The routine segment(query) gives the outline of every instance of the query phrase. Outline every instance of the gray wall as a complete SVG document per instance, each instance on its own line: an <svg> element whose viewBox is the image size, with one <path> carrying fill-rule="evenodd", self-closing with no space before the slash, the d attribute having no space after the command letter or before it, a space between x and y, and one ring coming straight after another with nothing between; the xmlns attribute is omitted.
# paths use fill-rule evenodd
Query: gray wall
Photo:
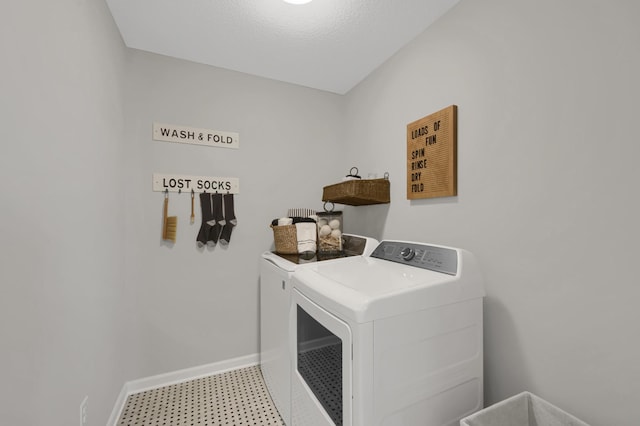
<svg viewBox="0 0 640 426"><path fill-rule="evenodd" d="M6 1L0 7L0 56L2 63L0 83L0 127L2 131L2 154L0 158L0 192L2 196L0 219L0 424L23 426L46 425L66 426L79 424L79 405L87 394L89 425L105 424L121 386L135 374L128 359L139 350L127 328L133 321L129 288L125 286L122 248L125 238L123 178L124 124L124 46L103 1L53 1Z"/></svg>
<svg viewBox="0 0 640 426"><path fill-rule="evenodd" d="M393 198L389 206L345 207L345 230L381 237L428 241L467 248L478 256L486 278L486 399L491 403L527 388L595 425L632 425L640 394L638 286L633 265L637 254L639 204L635 184L640 178L635 162L640 152L634 131L639 93L640 35L636 22L640 12L637 2L465 0L344 97L125 49L103 1L4 2L0 19L0 50L3 66L0 105L4 153L0 158L0 184L2 188L0 334L0 419L13 425L76 425L80 401L89 394L89 424L104 424L124 381L258 352L258 257L272 242L267 223L290 207L320 208L321 187L336 180L354 163L362 174L390 172ZM237 225L229 248L197 250L194 241L198 225L188 225L189 198L184 194L171 198L170 208L180 219L176 246L160 243L162 196L151 191L152 172L239 176L242 191L236 198ZM405 124L452 104L459 105L459 196L408 202L405 196ZM235 151L151 141L151 122L158 121L240 132L241 150Z"/></svg>
<svg viewBox="0 0 640 426"><path fill-rule="evenodd" d="M637 135L640 63L640 3L629 1L530 1L488 0L464 1L348 94L346 159L360 158L364 168L390 170L392 197L389 207L366 208L367 221L357 230L382 237L426 241L467 248L478 256L486 278L486 400L490 403L527 389L596 425L637 425L637 404L640 399L639 282L637 270L640 206L638 195L640 145ZM458 166L458 197L408 202L405 194L406 124L452 104L459 105Z"/></svg>
<svg viewBox="0 0 640 426"><path fill-rule="evenodd" d="M288 207L321 208L322 186L327 184L327 177L338 177L344 170L338 170L342 141L343 98L337 95L147 53L131 50L128 55L126 155L127 169L127 280L135 291L141 349L144 361L139 370L142 377L257 353L259 338L258 268L260 253L271 248L273 236L269 225L272 219L286 215ZM178 216L177 242L173 245L160 242L163 193L150 191L153 172L202 176L238 177L240 181L240 193L234 197L237 222L229 246L199 249L195 243L200 224L200 203L196 200L196 223L190 226L190 194L169 194L169 214ZM153 121L217 130L239 132L241 145L239 150L152 141Z"/></svg>

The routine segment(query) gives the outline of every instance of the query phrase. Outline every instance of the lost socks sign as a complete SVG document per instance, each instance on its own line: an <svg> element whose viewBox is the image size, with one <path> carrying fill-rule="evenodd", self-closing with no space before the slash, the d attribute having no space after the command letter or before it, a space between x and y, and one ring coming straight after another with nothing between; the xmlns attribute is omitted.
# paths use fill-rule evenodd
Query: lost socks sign
<svg viewBox="0 0 640 426"><path fill-rule="evenodd" d="M171 192L191 192L192 190L197 193L202 193L206 192L213 193L220 193L239 194L239 179L232 177L220 177L194 176L163 174L153 173L153 191L160 192L168 191Z"/></svg>

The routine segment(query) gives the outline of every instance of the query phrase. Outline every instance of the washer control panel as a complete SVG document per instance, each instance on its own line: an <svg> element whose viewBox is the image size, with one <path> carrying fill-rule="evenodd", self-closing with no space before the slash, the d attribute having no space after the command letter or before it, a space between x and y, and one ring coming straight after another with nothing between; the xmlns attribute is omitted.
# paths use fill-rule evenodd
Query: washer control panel
<svg viewBox="0 0 640 426"><path fill-rule="evenodd" d="M395 241L382 241L373 252L370 256L376 258L404 264L411 266L443 273L456 276L458 268L458 254L455 249L416 243Z"/></svg>

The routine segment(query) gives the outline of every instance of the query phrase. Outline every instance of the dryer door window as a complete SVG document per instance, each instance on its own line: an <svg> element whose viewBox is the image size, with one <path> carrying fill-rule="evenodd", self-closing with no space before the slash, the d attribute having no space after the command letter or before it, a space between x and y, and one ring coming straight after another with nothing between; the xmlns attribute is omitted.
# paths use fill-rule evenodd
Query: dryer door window
<svg viewBox="0 0 640 426"><path fill-rule="evenodd" d="M302 296L309 303L296 303L295 307L296 329L296 370L323 410L333 423L338 426L351 424L351 334L347 325Z"/></svg>
<svg viewBox="0 0 640 426"><path fill-rule="evenodd" d="M303 308L297 306L297 332L298 336L297 345L297 367L298 371L317 399L336 425L342 425L343 410L342 367L342 340L315 320L303 309Z"/></svg>

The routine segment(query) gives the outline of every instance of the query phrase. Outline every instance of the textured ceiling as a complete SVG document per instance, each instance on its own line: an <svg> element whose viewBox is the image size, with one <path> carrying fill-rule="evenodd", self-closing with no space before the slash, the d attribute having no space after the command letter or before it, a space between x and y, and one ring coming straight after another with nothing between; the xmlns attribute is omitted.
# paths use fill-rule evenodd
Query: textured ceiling
<svg viewBox="0 0 640 426"><path fill-rule="evenodd" d="M127 46L133 48L336 93L344 94L456 4L460 0L315 0L305 5L292 5L280 0L106 0Z"/></svg>

